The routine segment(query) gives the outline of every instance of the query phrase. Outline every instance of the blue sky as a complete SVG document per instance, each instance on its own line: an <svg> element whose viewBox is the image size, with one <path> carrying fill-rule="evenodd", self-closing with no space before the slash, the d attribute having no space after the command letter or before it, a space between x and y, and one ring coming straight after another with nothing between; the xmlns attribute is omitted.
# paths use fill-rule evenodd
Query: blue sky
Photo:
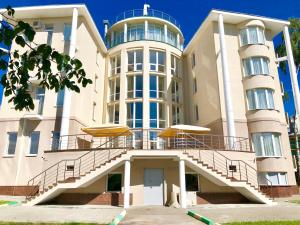
<svg viewBox="0 0 300 225"><path fill-rule="evenodd" d="M105 19L114 20L115 16L124 11L132 9L138 9L142 8L145 2L150 4L151 8L163 11L169 14L179 21L185 38L185 44L189 41L201 23L205 18L211 9L221 9L252 14L260 15L268 17L283 19L287 19L290 17L300 17L300 0L104 0L54 0L4 0L0 2L0 8L4 8L8 5L13 6L11 7L55 4L61 4L84 3L86 4L100 31L102 33L103 29L102 20ZM280 78L284 81L285 87L290 96L290 100L285 103L285 108L290 114L294 114L294 109L291 89L289 77L288 75L283 75L280 71ZM279 37L275 39L275 44L281 39ZM0 95L2 91L0 86Z"/></svg>

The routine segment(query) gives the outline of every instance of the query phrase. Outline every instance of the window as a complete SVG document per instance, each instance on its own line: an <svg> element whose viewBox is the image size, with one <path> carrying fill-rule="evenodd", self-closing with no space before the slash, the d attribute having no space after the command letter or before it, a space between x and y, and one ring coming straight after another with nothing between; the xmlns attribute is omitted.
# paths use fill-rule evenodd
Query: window
<svg viewBox="0 0 300 225"><path fill-rule="evenodd" d="M59 107L63 107L64 101L64 97L65 89L60 89L57 94L56 106Z"/></svg>
<svg viewBox="0 0 300 225"><path fill-rule="evenodd" d="M246 76L253 75L269 75L269 60L265 57L252 57L243 60L244 64L244 68L245 74Z"/></svg>
<svg viewBox="0 0 300 225"><path fill-rule="evenodd" d="M176 34L173 32L169 30L168 29L167 36L168 40L167 43L171 44L171 45L176 47L177 45Z"/></svg>
<svg viewBox="0 0 300 225"><path fill-rule="evenodd" d="M160 51L150 50L150 71L165 72L165 53Z"/></svg>
<svg viewBox="0 0 300 225"><path fill-rule="evenodd" d="M118 101L120 96L120 78L118 77L110 80L109 80L110 96L110 101Z"/></svg>
<svg viewBox="0 0 300 225"><path fill-rule="evenodd" d="M175 102L179 103L180 99L179 83L178 81L174 80L173 79L171 85L172 97L172 101Z"/></svg>
<svg viewBox="0 0 300 225"><path fill-rule="evenodd" d="M179 72L180 68L180 63L179 58L173 55L171 55L171 74L174 76L179 76L180 70Z"/></svg>
<svg viewBox="0 0 300 225"><path fill-rule="evenodd" d="M107 183L107 191L110 192L120 192L122 187L122 174L118 173L113 173L115 174L108 174Z"/></svg>
<svg viewBox="0 0 300 225"><path fill-rule="evenodd" d="M109 123L118 124L119 122L119 104L114 104L109 106L108 107L108 111Z"/></svg>
<svg viewBox="0 0 300 225"><path fill-rule="evenodd" d="M199 191L198 176L197 174L193 173L187 173L186 175L185 173L186 185L186 191Z"/></svg>
<svg viewBox="0 0 300 225"><path fill-rule="evenodd" d="M124 32L122 31L115 31L113 34L114 39L113 40L113 46L115 46L124 42Z"/></svg>
<svg viewBox="0 0 300 225"><path fill-rule="evenodd" d="M54 27L53 29L53 24L45 24L45 32L47 32L47 45L51 46L52 45L53 31Z"/></svg>
<svg viewBox="0 0 300 225"><path fill-rule="evenodd" d="M42 115L43 111L44 103L45 93L45 89L40 87L37 87L36 90L35 95L35 99L38 100L38 114L41 115Z"/></svg>
<svg viewBox="0 0 300 225"><path fill-rule="evenodd" d="M63 33L64 37L64 41L70 41L71 35L72 25L70 24L65 24L64 27L64 32Z"/></svg>
<svg viewBox="0 0 300 225"><path fill-rule="evenodd" d="M196 63L195 53L192 53L191 64L193 69L195 67Z"/></svg>
<svg viewBox="0 0 300 225"><path fill-rule="evenodd" d="M270 133L264 132L266 133L253 133L252 136L253 147L255 152L256 152L256 156L263 157L282 156L281 149L280 133Z"/></svg>
<svg viewBox="0 0 300 225"><path fill-rule="evenodd" d="M143 68L143 50L136 50L132 51L129 51L128 54L128 72L139 71L141 71Z"/></svg>
<svg viewBox="0 0 300 225"><path fill-rule="evenodd" d="M29 155L37 155L38 153L39 142L40 136L40 132L38 131L33 131L32 133L31 131L30 138L29 151Z"/></svg>
<svg viewBox="0 0 300 225"><path fill-rule="evenodd" d="M144 35L145 33L144 28L144 24L134 24L136 25L132 25L128 26L127 33L127 41L143 40L145 35Z"/></svg>
<svg viewBox="0 0 300 225"><path fill-rule="evenodd" d="M11 156L15 154L17 139L17 132L8 132L8 142L6 151L6 155L7 155Z"/></svg>
<svg viewBox="0 0 300 225"><path fill-rule="evenodd" d="M130 102L132 103L127 103L127 125L132 128L141 128L143 124L143 103L141 102Z"/></svg>
<svg viewBox="0 0 300 225"><path fill-rule="evenodd" d="M242 46L250 44L265 44L265 40L264 29L260 27L252 26L246 28L241 30L240 32L240 36L241 44Z"/></svg>
<svg viewBox="0 0 300 225"><path fill-rule="evenodd" d="M121 56L119 55L116 56L111 58L111 75L113 75L120 74L121 70Z"/></svg>
<svg viewBox="0 0 300 225"><path fill-rule="evenodd" d="M249 110L268 109L273 109L275 108L274 104L274 100L273 95L274 91L272 89L268 89L260 88L259 89L255 89L247 90L248 108Z"/></svg>
<svg viewBox="0 0 300 225"><path fill-rule="evenodd" d="M195 105L194 109L195 111L195 120L198 121L199 120L199 116L198 105Z"/></svg>
<svg viewBox="0 0 300 225"><path fill-rule="evenodd" d="M149 24L148 27L148 38L149 40L162 41L163 43L164 39L164 27L160 25L156 24Z"/></svg>
<svg viewBox="0 0 300 225"><path fill-rule="evenodd" d="M165 106L163 103L151 102L150 103L150 127L153 128L164 128L166 124L165 115Z"/></svg>
<svg viewBox="0 0 300 225"><path fill-rule="evenodd" d="M95 117L96 106L96 102L93 102L92 108L93 106L92 111L92 120L95 121L96 120Z"/></svg>
<svg viewBox="0 0 300 225"><path fill-rule="evenodd" d="M272 185L286 185L288 184L287 179L287 173L285 172L259 172L258 174L258 178L260 185Z"/></svg>
<svg viewBox="0 0 300 225"><path fill-rule="evenodd" d="M53 131L52 134L52 150L57 150L59 149L60 141L60 131Z"/></svg>
<svg viewBox="0 0 300 225"><path fill-rule="evenodd" d="M193 93L196 93L197 91L197 80L195 76L193 79Z"/></svg>
<svg viewBox="0 0 300 225"><path fill-rule="evenodd" d="M127 78L127 98L142 98L143 96L143 77L140 73L139 75L128 75Z"/></svg>
<svg viewBox="0 0 300 225"><path fill-rule="evenodd" d="M173 125L180 124L180 107L176 105L172 105L172 123Z"/></svg>
<svg viewBox="0 0 300 225"><path fill-rule="evenodd" d="M150 80L150 98L165 98L166 93L165 92L165 77L152 74L151 73L149 78Z"/></svg>

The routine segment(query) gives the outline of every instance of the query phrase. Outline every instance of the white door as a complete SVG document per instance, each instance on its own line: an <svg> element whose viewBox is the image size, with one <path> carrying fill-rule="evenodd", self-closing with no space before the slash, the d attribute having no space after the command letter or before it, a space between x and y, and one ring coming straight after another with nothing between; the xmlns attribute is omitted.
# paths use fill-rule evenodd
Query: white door
<svg viewBox="0 0 300 225"><path fill-rule="evenodd" d="M163 205L163 179L164 181L163 173L163 169L145 169L144 172L144 205Z"/></svg>

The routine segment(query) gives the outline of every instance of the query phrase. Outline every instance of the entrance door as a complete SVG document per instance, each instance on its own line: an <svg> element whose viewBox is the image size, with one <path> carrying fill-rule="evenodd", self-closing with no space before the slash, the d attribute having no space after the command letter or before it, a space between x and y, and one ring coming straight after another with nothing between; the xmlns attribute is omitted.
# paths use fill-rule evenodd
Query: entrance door
<svg viewBox="0 0 300 225"><path fill-rule="evenodd" d="M163 205L163 180L164 178L163 173L163 169L145 169L144 172L144 204L147 205Z"/></svg>

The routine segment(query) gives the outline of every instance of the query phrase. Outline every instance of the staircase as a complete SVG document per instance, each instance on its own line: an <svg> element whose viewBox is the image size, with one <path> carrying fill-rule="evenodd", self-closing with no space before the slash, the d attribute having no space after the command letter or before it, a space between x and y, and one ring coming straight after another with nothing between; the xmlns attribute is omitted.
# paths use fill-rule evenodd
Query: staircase
<svg viewBox="0 0 300 225"><path fill-rule="evenodd" d="M92 183L103 176L109 171L117 167L125 160L129 159L126 153L128 148L118 148L102 149L98 146L100 148L89 151L78 158L62 160L48 168L28 181L29 190L26 199L25 204L30 206L45 202L57 196L67 189L71 189L85 187ZM110 143L118 142L119 146L126 146L119 143L127 140L125 137L116 137L108 141ZM107 143L102 144L107 146Z"/></svg>

